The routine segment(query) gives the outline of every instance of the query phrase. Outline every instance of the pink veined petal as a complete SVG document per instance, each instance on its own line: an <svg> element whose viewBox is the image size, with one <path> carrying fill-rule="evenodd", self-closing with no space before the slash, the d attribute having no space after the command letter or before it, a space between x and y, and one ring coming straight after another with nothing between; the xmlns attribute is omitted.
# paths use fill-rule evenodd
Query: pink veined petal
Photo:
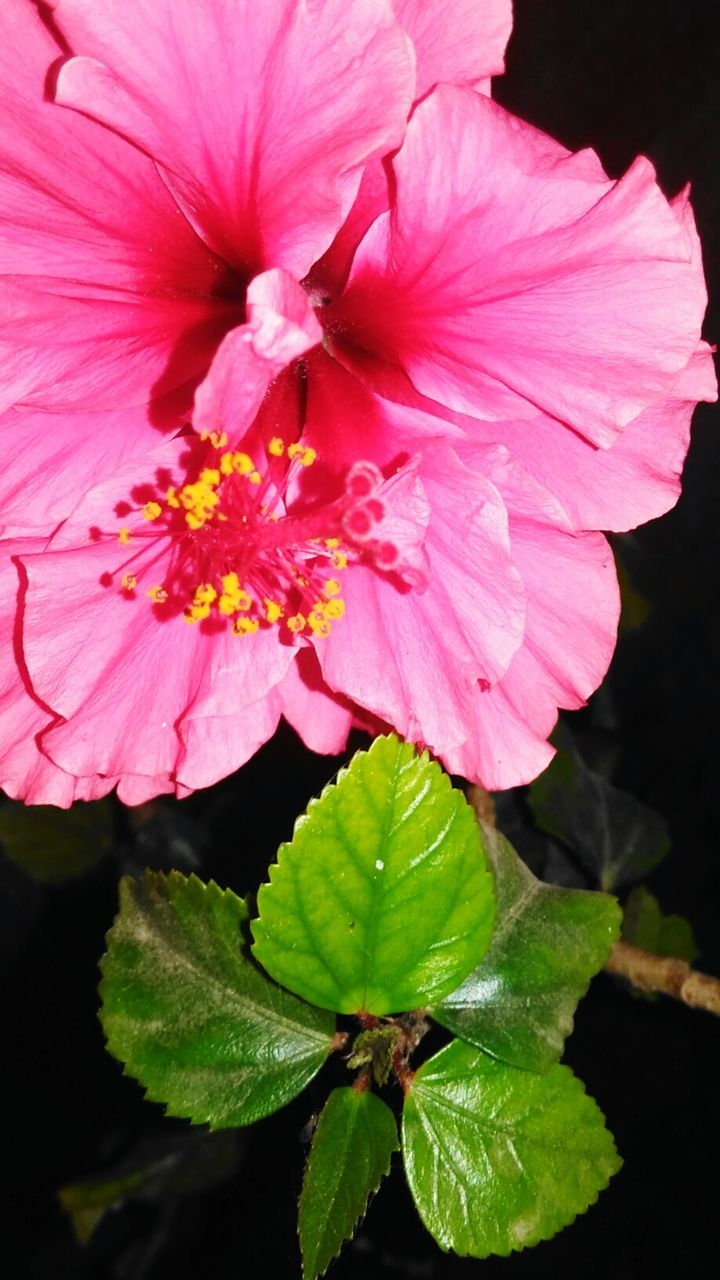
<svg viewBox="0 0 720 1280"><path fill-rule="evenodd" d="M144 595L150 581L163 582L170 553L170 539L159 532L153 566L139 582L136 597L120 591L120 574L135 567L136 544L122 545L110 534L94 542L95 532L121 523L115 508L156 475L173 472L187 452L188 442L181 439L160 448L142 462L122 469L109 481L95 487L61 527L48 550L25 558L29 584L25 607L23 650L34 692L65 723L49 731L43 741L44 749L61 767L74 774L174 776L183 747L178 734L186 717L235 716L260 699L282 679L295 650L282 644L276 629L236 638L226 630L208 635L179 615L159 618Z"/></svg>
<svg viewBox="0 0 720 1280"><path fill-rule="evenodd" d="M314 651L309 647L298 651L296 661L291 664L282 682L277 688L277 694L281 701L283 715L307 746L318 754L338 754L345 748L349 732L353 726L353 708L346 700L332 693L324 682Z"/></svg>
<svg viewBox="0 0 720 1280"><path fill-rule="evenodd" d="M440 444L426 451L420 475L432 510L425 545L429 566L427 588L421 592L398 588L398 582L358 563L344 574L345 617L328 639L314 642L323 675L331 689L345 695L413 741L422 741L439 755L464 741L469 731L474 685L479 678L494 681L506 670L522 638L525 609L524 588L508 552L505 508L494 486L459 463L449 448Z"/></svg>
<svg viewBox="0 0 720 1280"><path fill-rule="evenodd" d="M425 0L393 0L393 6L399 22L413 41L417 60L417 78L416 97L420 98L440 82L483 88L488 77L501 74L504 70L504 53L512 28L512 0Z"/></svg>
<svg viewBox="0 0 720 1280"><path fill-rule="evenodd" d="M629 530L668 511L678 499L681 486L680 477L689 442L691 420L698 401L714 401L718 395L711 348L702 342L668 396L654 403L630 423L609 449L598 449L547 415L530 420L482 424L466 419L470 439L503 442L526 470L558 498L576 529Z"/></svg>
<svg viewBox="0 0 720 1280"><path fill-rule="evenodd" d="M95 779L91 787L60 769L43 753L40 737L55 717L32 696L19 647L19 621L17 613L21 595L21 577L13 557L41 549L46 539L8 540L0 545L0 589L4 603L0 621L0 647L4 660L0 680L0 788L13 799L67 808L77 799L97 798L113 788L114 779Z"/></svg>
<svg viewBox="0 0 720 1280"><path fill-rule="evenodd" d="M141 459L147 455L151 422L158 444L161 431L175 433L187 408L188 392L184 389L150 407L146 405L74 415L48 413L38 410L7 410L0 418L0 454L3 459L2 535L16 537L51 531L70 513L91 487L114 474L134 458Z"/></svg>
<svg viewBox="0 0 720 1280"><path fill-rule="evenodd" d="M281 698L273 689L268 695L236 715L190 716L183 721L180 731L184 749L177 770L178 793L187 794L195 789L213 784L242 766L275 732L280 716Z"/></svg>
<svg viewBox="0 0 720 1280"><path fill-rule="evenodd" d="M145 601L132 601L99 583L100 576L117 568L117 547L103 544L86 550L49 552L24 558L29 584L25 613L24 654L35 693L66 721L44 735L43 747L55 762L72 774L174 776L181 756L180 728L187 717L240 714L244 707L263 696L271 684L281 678L292 656L271 635L269 654L266 635L245 637L248 647L225 634L209 637L180 617L157 623ZM49 649L45 638L51 629L54 643Z"/></svg>
<svg viewBox="0 0 720 1280"><path fill-rule="evenodd" d="M447 407L483 419L535 416L539 409L566 422L593 443L608 447L626 424L671 388L697 346L706 297L701 269L686 227L658 189L650 163L640 159L619 183L605 178L595 157L585 152L574 156L473 91L444 86L418 106L396 159L397 199L393 214L378 218L360 246L345 294L327 311L327 326L345 363L352 363L352 344L402 368L421 393Z"/></svg>
<svg viewBox="0 0 720 1280"><path fill-rule="evenodd" d="M178 793L177 785L170 778L163 776L152 778L129 774L124 776L117 780L117 794L120 801L127 806L135 806L146 803L159 795ZM80 784L86 780L79 779Z"/></svg>
<svg viewBox="0 0 720 1280"><path fill-rule="evenodd" d="M221 331L240 318L234 273L208 250L181 214L149 158L89 119L61 110L44 97L45 79L61 52L28 0L4 0L0 22L0 80L4 107L0 123L0 265L2 312L0 327L0 406L24 401L49 407L78 402L87 406L147 403L157 381L171 387L190 380L204 365ZM189 328L194 332L191 346L181 344Z"/></svg>
<svg viewBox="0 0 720 1280"><path fill-rule="evenodd" d="M504 72L504 51L512 29L512 0L401 0L392 0L400 24L412 40L416 58L416 99L421 98L438 83L467 84L489 95L491 90L490 76ZM386 165L377 159L366 167L355 202L327 252L312 269L310 279L313 290L335 297L345 284L357 246L372 223L390 205Z"/></svg>
<svg viewBox="0 0 720 1280"><path fill-rule="evenodd" d="M500 449L489 451L483 471L492 475L508 507L513 560L521 572L527 591L527 615L524 639L505 674L491 689L476 690L473 729L464 744L444 755L447 767L493 790L519 785L536 777L554 753L545 741L557 718L558 709L578 709L601 682L613 653L619 612L619 595L613 557L607 542L600 534L575 532L556 501Z"/></svg>
<svg viewBox="0 0 720 1280"><path fill-rule="evenodd" d="M328 246L355 195L362 165L399 145L414 92L414 69L410 48L385 0L263 0L262 5L225 0L136 0L131 6L111 0L50 0L56 18L76 56L64 65L58 78L56 101L93 116L133 141L156 161L175 197L207 243L227 261L252 273L266 266L281 266L301 277Z"/></svg>
<svg viewBox="0 0 720 1280"><path fill-rule="evenodd" d="M379 215L390 208L387 160L378 160L369 163L364 170L356 197L343 223L326 252L313 266L306 281L310 293L319 303L336 297L345 286L356 250L368 229Z"/></svg>
<svg viewBox="0 0 720 1280"><path fill-rule="evenodd" d="M160 295L146 298L110 290L100 299L94 284L70 286L70 296L63 296L63 283L37 276L0 285L3 315L0 331L0 412L12 405L85 411L126 406L146 405L150 397L159 399L196 379L205 371L223 334L242 316L239 305L201 297ZM154 430L152 420L147 427L148 447L152 447Z"/></svg>
<svg viewBox="0 0 720 1280"><path fill-rule="evenodd" d="M307 440L324 456L331 457L337 468L350 466L359 457L371 459L381 466L400 452L414 453L436 438L464 440L467 434L465 420L457 424L439 419L426 410L410 407L376 395L323 349L315 349L306 357L307 395L304 429Z"/></svg>

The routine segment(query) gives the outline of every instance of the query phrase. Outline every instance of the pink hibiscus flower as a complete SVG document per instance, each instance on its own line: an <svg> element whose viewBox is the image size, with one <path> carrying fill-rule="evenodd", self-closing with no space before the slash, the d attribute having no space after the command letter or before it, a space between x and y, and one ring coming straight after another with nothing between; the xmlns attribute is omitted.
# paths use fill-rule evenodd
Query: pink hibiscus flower
<svg viewBox="0 0 720 1280"><path fill-rule="evenodd" d="M303 303L301 291L288 300L279 272L257 278L250 287L250 332L228 337L198 398L195 421L205 433L177 438L90 491L44 549L19 555L25 581L22 652L32 690L51 715L37 741L63 776L81 778L85 793L119 778L119 796L131 804L161 790L187 791L213 782L238 766L272 733L281 714L318 750L340 750L352 721L352 702L494 785L536 772L550 756L544 738L560 704L577 705L589 694L612 651L618 593L611 554L600 534L575 532L558 503L501 447L462 449L428 434L417 453L417 413L383 405L357 384L367 430L366 458L338 468L303 441L268 435L274 399L263 399L271 365L263 340L270 326L257 295ZM286 357L315 341L309 307L305 325L272 325L273 347ZM237 449L225 429L235 419L239 397L254 425ZM380 467L389 431L398 450L392 462Z"/></svg>
<svg viewBox="0 0 720 1280"><path fill-rule="evenodd" d="M5 545L22 581L6 713L28 721L43 768L30 761L22 734L9 733L0 782L15 794L62 803L118 786L127 802L208 784L239 766L273 731L282 713L316 750L340 749L357 708L431 747L451 767L496 789L529 779L550 759L546 738L560 707L579 707L602 678L613 648L618 588L602 528L628 528L672 503L694 403L715 394L709 354L699 337L705 299L699 249L686 196L669 205L645 160L613 183L590 152L575 157L476 92L500 66L510 18L507 2L398 0L273 0L261 9L231 0L53 0L56 27L71 51L53 81L54 102L40 102L38 89L59 49L26 0L9 0L0 57L13 110L1 135L4 238L0 243L6 313L1 431L6 459L5 538L36 537L64 521L46 548ZM160 431L186 430L190 415L201 441L185 436L148 454Z"/></svg>

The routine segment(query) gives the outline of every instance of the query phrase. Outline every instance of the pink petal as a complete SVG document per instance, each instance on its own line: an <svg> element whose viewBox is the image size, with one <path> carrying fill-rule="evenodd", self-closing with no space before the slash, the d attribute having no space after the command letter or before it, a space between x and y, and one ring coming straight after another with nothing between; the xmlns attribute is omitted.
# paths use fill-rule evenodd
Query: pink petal
<svg viewBox="0 0 720 1280"><path fill-rule="evenodd" d="M43 96L48 73L61 52L28 0L4 0L0 71L4 108L0 123L0 275L10 277L3 282L3 322L0 328L0 406L22 401L48 406L80 402L94 409L101 403L147 403L156 381L171 387L189 380L206 363L219 334L240 316L232 272L205 247L180 213L151 162L137 150L92 121L59 109ZM180 341L190 328L193 340L182 349Z"/></svg>
<svg viewBox="0 0 720 1280"><path fill-rule="evenodd" d="M16 612L21 594L21 577L12 557L39 550L44 544L44 539L4 542L0 548L0 589L4 603L0 619L0 651L3 655L3 666L0 675L0 788L12 798L67 808L77 799L97 798L113 788L114 779L95 779L90 789L57 767L42 751L41 734L55 719L33 696L20 653Z"/></svg>
<svg viewBox="0 0 720 1280"><path fill-rule="evenodd" d="M665 513L678 499L681 486L680 477L689 442L691 420L698 401L715 401L717 392L712 352L703 342L666 398L654 403L627 426L610 449L598 449L547 415L528 421L498 422L480 433L488 440L503 442L530 473L558 498L576 528L625 531ZM469 432L479 439L479 424L466 419Z"/></svg>
<svg viewBox="0 0 720 1280"><path fill-rule="evenodd" d="M493 484L462 466L445 445L427 447L420 474L432 510L425 546L429 567L427 588L421 592L397 586L397 581L360 564L352 565L344 575L345 616L328 639L314 642L327 685L393 726L401 734L442 754L468 737L475 681L481 678L495 682L507 668L522 638L525 604L522 583L508 552L505 508Z"/></svg>
<svg viewBox="0 0 720 1280"><path fill-rule="evenodd" d="M512 29L512 0L425 0L393 0L393 6L399 22L413 41L417 60L417 78L416 97L421 98L438 83L466 84L475 88L484 87L485 79L504 72L504 51Z"/></svg>
<svg viewBox="0 0 720 1280"><path fill-rule="evenodd" d="M131 139L161 165L167 183L202 237L228 261L252 273L266 266L282 266L301 277L330 242L354 196L363 163L398 146L413 95L414 76L407 42L383 0L317 0L312 5L283 0L239 5L233 0L137 0L131 7L108 0L51 0L51 7L76 56L64 65L58 80L56 101L91 115Z"/></svg>
<svg viewBox="0 0 720 1280"><path fill-rule="evenodd" d="M619 595L612 552L600 534L574 532L556 501L507 457L507 451L498 448L487 457L485 465L501 492L509 510L512 559L519 569L527 590L527 616L524 640L503 677L489 689L476 691L473 728L465 743L443 756L447 767L495 791L533 780L553 755L545 739L556 721L558 708L575 709L582 706L604 677L614 647L619 609Z"/></svg>
<svg viewBox="0 0 720 1280"><path fill-rule="evenodd" d="M12 285L5 281L2 286L3 324L0 333L0 411L17 404L53 410L68 409L86 411L146 404L151 396L160 399L204 373L223 334L241 317L238 305L188 295L146 297L109 290L101 299L102 286L71 284L68 293L62 281L34 276ZM153 424L148 422L148 446L152 444Z"/></svg>
<svg viewBox="0 0 720 1280"><path fill-rule="evenodd" d="M345 295L328 310L327 325L346 363L353 361L347 338L386 362L399 364L420 392L450 408L480 418L535 416L539 409L566 422L595 444L610 445L620 429L671 388L697 346L706 297L700 266L687 229L659 191L649 162L640 159L620 182L607 180L589 152L574 156L480 95L465 89L441 87L417 108L396 161L397 204L392 218L385 214L373 224L358 252Z"/></svg>
<svg viewBox="0 0 720 1280"><path fill-rule="evenodd" d="M0 418L0 450L3 460L2 532L5 537L51 532L74 508L87 490L108 477L134 458L145 458L149 445L159 442L161 431L176 431L188 406L188 392L184 390L156 404L76 414L55 414L34 410L7 410Z"/></svg>
<svg viewBox="0 0 720 1280"><path fill-rule="evenodd" d="M313 649L307 648L300 651L277 690L282 706L283 715L310 749L321 754L338 754L345 748L348 735L353 725L353 709L345 700L332 693L325 684Z"/></svg>
<svg viewBox="0 0 720 1280"><path fill-rule="evenodd" d="M504 72L504 52L512 27L512 1L508 0L438 0L431 4L424 0L392 0L399 21L413 42L416 59L416 99L421 98L438 83L468 84L485 93L490 94L490 76ZM313 289L334 297L345 284L357 246L375 218L390 207L386 165L378 160L366 167L355 202L328 251L312 269L310 278Z"/></svg>
<svg viewBox="0 0 720 1280"><path fill-rule="evenodd" d="M201 787L212 785L243 765L274 733L280 717L280 697L273 690L269 696L246 708L238 715L218 715L214 717L188 717L181 726L180 733L184 746L183 754L178 766L178 788L186 793Z"/></svg>
<svg viewBox="0 0 720 1280"><path fill-rule="evenodd" d="M149 459L119 471L113 479L92 489L55 536L49 550L24 558L29 583L25 607L23 650L34 694L66 722L49 731L43 739L44 749L61 768L78 775L99 774L173 778L186 750L182 736L185 720L239 715L267 694L281 680L293 656L293 647L282 645L277 628L238 638L225 631L212 635L186 623L182 615L160 620L144 597L145 583L142 579L135 597L121 592L118 579L129 563L133 568L134 546L122 546L109 535L93 542L93 530L113 528L121 522L114 509L159 470L174 472L188 445L180 439L156 451ZM155 580L163 582L170 539L161 535L156 538Z"/></svg>

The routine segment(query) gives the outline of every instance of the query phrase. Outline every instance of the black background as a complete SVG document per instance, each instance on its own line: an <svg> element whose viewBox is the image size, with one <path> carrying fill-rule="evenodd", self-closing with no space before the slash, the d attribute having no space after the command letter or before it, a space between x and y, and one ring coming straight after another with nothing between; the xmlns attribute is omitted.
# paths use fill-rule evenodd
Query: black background
<svg viewBox="0 0 720 1280"><path fill-rule="evenodd" d="M57 1280L142 1280L299 1275L294 1216L303 1160L302 1128L323 1097L320 1083L278 1116L237 1136L237 1172L220 1186L175 1204L139 1203L106 1219L89 1249L80 1249L56 1198L57 1187L107 1168L139 1142L181 1133L105 1053L96 1013L97 962L115 909L118 859L111 859L87 876L58 888L40 889L4 861L2 868L3 1057L2 1118L3 1209L8 1214L0 1244L8 1280L50 1276ZM580 1008L566 1057L606 1113L626 1165L593 1209L554 1240L508 1260L471 1261L443 1255L425 1234L397 1169L372 1204L359 1236L332 1270L339 1280L366 1277L577 1277L705 1274L717 1231L716 1182L720 1022L667 1000L652 1004L631 997L602 974ZM700 967L720 975L718 818L720 648L717 610L720 502L718 410L704 405L697 414L682 501L673 513L622 541L636 587L652 602L646 626L623 637L603 695L620 751L618 782L667 816L674 841L671 857L649 880L665 908L688 915L701 947ZM720 263L720 3L708 0L518 0L506 77L495 85L500 102L574 148L592 144L611 173L621 174L638 152L651 156L668 195L690 180L712 298L705 336L717 342ZM286 729L236 777L184 803L167 831L156 833L157 848L139 847L126 826L119 860L178 860L194 849L202 873L243 892L259 883L279 841L290 833L294 816L336 770L338 761L311 757Z"/></svg>

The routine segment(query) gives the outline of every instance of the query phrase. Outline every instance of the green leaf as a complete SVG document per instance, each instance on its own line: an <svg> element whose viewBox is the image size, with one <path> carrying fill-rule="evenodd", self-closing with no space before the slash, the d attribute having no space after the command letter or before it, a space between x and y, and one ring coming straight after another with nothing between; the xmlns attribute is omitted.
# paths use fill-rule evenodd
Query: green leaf
<svg viewBox="0 0 720 1280"><path fill-rule="evenodd" d="M238 1164L236 1133L229 1131L210 1134L202 1130L187 1129L179 1133L158 1135L145 1139L118 1164L101 1174L61 1188L57 1197L70 1218L78 1241L86 1245L107 1212L120 1210L127 1201L141 1200L154 1206L161 1202L164 1208L183 1197L208 1190L229 1178Z"/></svg>
<svg viewBox="0 0 720 1280"><path fill-rule="evenodd" d="M0 808L0 839L9 857L37 880L47 883L58 883L89 870L110 850L113 835L112 807L108 799L90 803L78 803L68 810L61 810L52 806L30 806L7 800Z"/></svg>
<svg viewBox="0 0 720 1280"><path fill-rule="evenodd" d="M562 727L552 736L558 751L550 766L529 788L528 799L538 825L567 845L580 862L606 891L643 876L664 859L670 849L670 839L664 818L629 794L613 786L601 775L588 768L580 756L567 729Z"/></svg>
<svg viewBox="0 0 720 1280"><path fill-rule="evenodd" d="M408 1181L422 1220L443 1249L480 1258L495 1254L505 1255L549 1238L593 1204L621 1163L599 1109L567 1067L555 1065L544 1076L506 1065L456 1040L417 1071L406 1095L403 1120L403 1150Z"/></svg>
<svg viewBox="0 0 720 1280"><path fill-rule="evenodd" d="M636 946L659 955L674 956L692 963L699 954L691 925L685 918L678 915L664 915L656 897L643 886L637 886L631 893L624 907L622 934L624 940Z"/></svg>
<svg viewBox="0 0 720 1280"><path fill-rule="evenodd" d="M276 987L241 952L241 926L247 918L246 904L231 892L174 871L167 875L147 871L142 879L121 881L121 909L108 936L108 950L102 962L102 1019L110 1051L126 1064L126 1072L144 1084L147 1098L167 1103L167 1113L219 1128L248 1124L280 1108L296 1095L319 1070L331 1049L335 1020Z"/></svg>
<svg viewBox="0 0 720 1280"><path fill-rule="evenodd" d="M392 1154L399 1146L396 1122L391 1110L375 1094L339 1087L332 1092L319 1118L306 1168L300 1200L298 1226L303 1262L303 1280L312 1280L323 1274L346 1240L352 1237L358 1221L364 1212L370 1195L377 1190L382 1179L389 1171Z"/></svg>
<svg viewBox="0 0 720 1280"><path fill-rule="evenodd" d="M117 1207L142 1186L145 1180L144 1170L135 1170L121 1176L108 1178L102 1181L70 1185L63 1188L57 1194L63 1207L70 1217L79 1244L87 1244L107 1210L112 1207Z"/></svg>
<svg viewBox="0 0 720 1280"><path fill-rule="evenodd" d="M561 1055L564 1041L572 1030L574 1009L586 991L592 976L604 965L620 929L621 912L615 899L601 893L558 888L538 881L499 832L486 828L486 847L495 877L497 922L490 948L480 964L454 992L431 1010L433 1018L462 1038L511 1064L543 1072Z"/></svg>
<svg viewBox="0 0 720 1280"><path fill-rule="evenodd" d="M297 822L292 842L281 847L269 881L258 893L259 920L253 922L254 954L272 977L314 1004L346 1013L363 1011L379 1015L412 1009L448 994L479 961L490 942L494 913L492 883L473 811L439 766L393 736L377 738L368 752L357 753L350 765Z"/></svg>

